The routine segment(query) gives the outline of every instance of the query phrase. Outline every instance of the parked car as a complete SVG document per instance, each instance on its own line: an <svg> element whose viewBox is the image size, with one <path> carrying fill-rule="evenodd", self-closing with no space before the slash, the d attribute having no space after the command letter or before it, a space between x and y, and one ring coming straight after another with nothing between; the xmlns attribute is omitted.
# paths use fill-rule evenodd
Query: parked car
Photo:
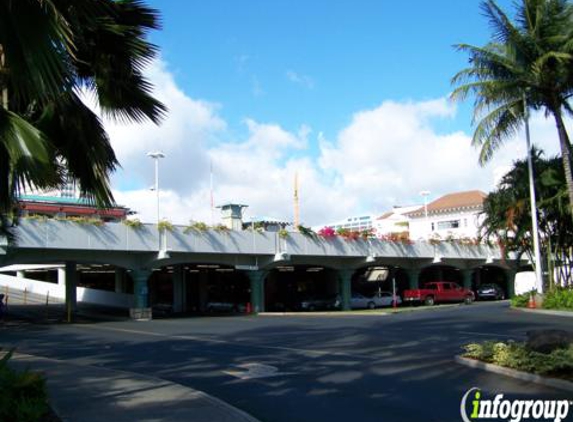
<svg viewBox="0 0 573 422"><path fill-rule="evenodd" d="M217 312L240 313L246 313L246 307L244 304L229 302L219 302L213 301L206 304L206 310L209 312Z"/></svg>
<svg viewBox="0 0 573 422"><path fill-rule="evenodd" d="M487 283L489 284L484 284L480 286L477 290L477 298L482 300L489 299L497 300L501 300L505 299L505 293L501 287L496 284L492 283Z"/></svg>
<svg viewBox="0 0 573 422"><path fill-rule="evenodd" d="M392 293L388 292L382 292L378 295L368 297L356 292L353 292L351 297L350 304L351 309L373 309L379 307L392 306L393 302ZM402 303L402 302L400 297L396 296L397 305Z"/></svg>
<svg viewBox="0 0 573 422"><path fill-rule="evenodd" d="M297 307L298 310L306 311L325 310L333 310L340 309L341 305L340 297L338 295L324 298L307 298L300 301Z"/></svg>
<svg viewBox="0 0 573 422"><path fill-rule="evenodd" d="M475 299L474 293L469 289L461 287L456 283L439 281L428 283L421 289L415 289L405 290L403 294L404 300L405 302L414 303L423 303L429 306L433 305L436 303L459 302L463 302L470 305Z"/></svg>

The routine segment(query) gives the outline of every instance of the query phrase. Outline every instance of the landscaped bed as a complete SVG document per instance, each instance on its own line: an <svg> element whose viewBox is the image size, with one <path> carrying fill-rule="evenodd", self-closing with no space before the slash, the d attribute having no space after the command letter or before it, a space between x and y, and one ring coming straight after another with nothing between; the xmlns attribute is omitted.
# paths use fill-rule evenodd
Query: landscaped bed
<svg viewBox="0 0 573 422"><path fill-rule="evenodd" d="M541 309L549 310L568 311L573 312L573 288L552 288L543 295L543 299L541 305ZM532 293L524 293L526 294L516 295L511 300L511 305L515 307L528 307Z"/></svg>
<svg viewBox="0 0 573 422"><path fill-rule="evenodd" d="M21 422L57 422L61 421L49 406L45 383L45 380L42 375L36 372L27 371L18 371L13 369L8 366L8 362L12 355L12 352L3 352L0 348L0 421Z"/></svg>
<svg viewBox="0 0 573 422"><path fill-rule="evenodd" d="M465 352L462 356L466 358L472 359L521 371L548 377L558 378L573 382L573 344L566 347L558 347L548 353L543 353L533 350L525 343L509 341L510 342L501 342L487 341L482 343L471 343L464 346Z"/></svg>

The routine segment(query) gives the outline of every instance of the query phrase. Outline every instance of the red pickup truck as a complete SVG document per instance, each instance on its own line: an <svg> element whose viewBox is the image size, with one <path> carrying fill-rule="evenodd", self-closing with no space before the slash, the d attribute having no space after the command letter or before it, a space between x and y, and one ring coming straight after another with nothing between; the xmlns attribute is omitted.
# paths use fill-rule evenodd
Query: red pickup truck
<svg viewBox="0 0 573 422"><path fill-rule="evenodd" d="M470 305L474 300L474 294L471 290L461 287L457 283L449 282L432 282L427 284L421 289L415 289L405 290L403 294L403 300L407 303L413 303L420 302L430 306L436 303L457 302L463 302Z"/></svg>

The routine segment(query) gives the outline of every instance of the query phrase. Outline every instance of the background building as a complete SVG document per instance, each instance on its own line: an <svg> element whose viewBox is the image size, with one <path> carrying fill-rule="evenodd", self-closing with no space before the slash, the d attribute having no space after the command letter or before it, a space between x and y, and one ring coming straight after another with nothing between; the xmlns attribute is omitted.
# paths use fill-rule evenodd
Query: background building
<svg viewBox="0 0 573 422"><path fill-rule="evenodd" d="M425 206L405 214L409 219L410 238L413 240L437 237L443 239L450 237L457 238L474 238L478 237L480 223L484 220L480 214L483 210L483 202L487 194L478 190L467 191L447 194L435 200L427 205L427 217Z"/></svg>
<svg viewBox="0 0 573 422"><path fill-rule="evenodd" d="M410 219L406 214L419 209L422 205L413 205L411 206L394 206L392 210L385 213L374 220L374 231L377 236L386 235L396 233L409 233L409 225Z"/></svg>
<svg viewBox="0 0 573 422"><path fill-rule="evenodd" d="M347 229L353 231L361 231L368 230L373 228L374 216L370 215L362 215L360 216L355 216L346 218L333 223L321 225L314 226L313 230L317 231L324 227L331 227L337 230L342 228Z"/></svg>

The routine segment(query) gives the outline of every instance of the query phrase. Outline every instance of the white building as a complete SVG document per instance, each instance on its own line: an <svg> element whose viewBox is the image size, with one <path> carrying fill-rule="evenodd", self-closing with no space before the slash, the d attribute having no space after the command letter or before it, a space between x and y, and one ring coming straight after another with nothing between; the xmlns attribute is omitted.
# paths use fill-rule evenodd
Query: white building
<svg viewBox="0 0 573 422"><path fill-rule="evenodd" d="M361 231L368 230L373 228L373 223L374 219L372 215L363 215L357 216L349 217L339 221L329 224L318 226L313 227L313 230L317 231L324 227L331 227L337 230L342 228L347 229L353 231Z"/></svg>
<svg viewBox="0 0 573 422"><path fill-rule="evenodd" d="M414 205L410 206L394 206L392 210L387 212L375 219L373 225L375 234L378 236L396 233L400 233L409 232L409 225L410 219L406 214L420 209L421 205Z"/></svg>
<svg viewBox="0 0 573 422"><path fill-rule="evenodd" d="M479 216L483 209L483 202L487 195L483 192L478 190L459 192L445 195L435 200L427 205L427 211L425 206L405 214L409 219L410 238L413 240L434 238L446 239L450 237L457 238L476 238L479 234L479 227L483 217Z"/></svg>

